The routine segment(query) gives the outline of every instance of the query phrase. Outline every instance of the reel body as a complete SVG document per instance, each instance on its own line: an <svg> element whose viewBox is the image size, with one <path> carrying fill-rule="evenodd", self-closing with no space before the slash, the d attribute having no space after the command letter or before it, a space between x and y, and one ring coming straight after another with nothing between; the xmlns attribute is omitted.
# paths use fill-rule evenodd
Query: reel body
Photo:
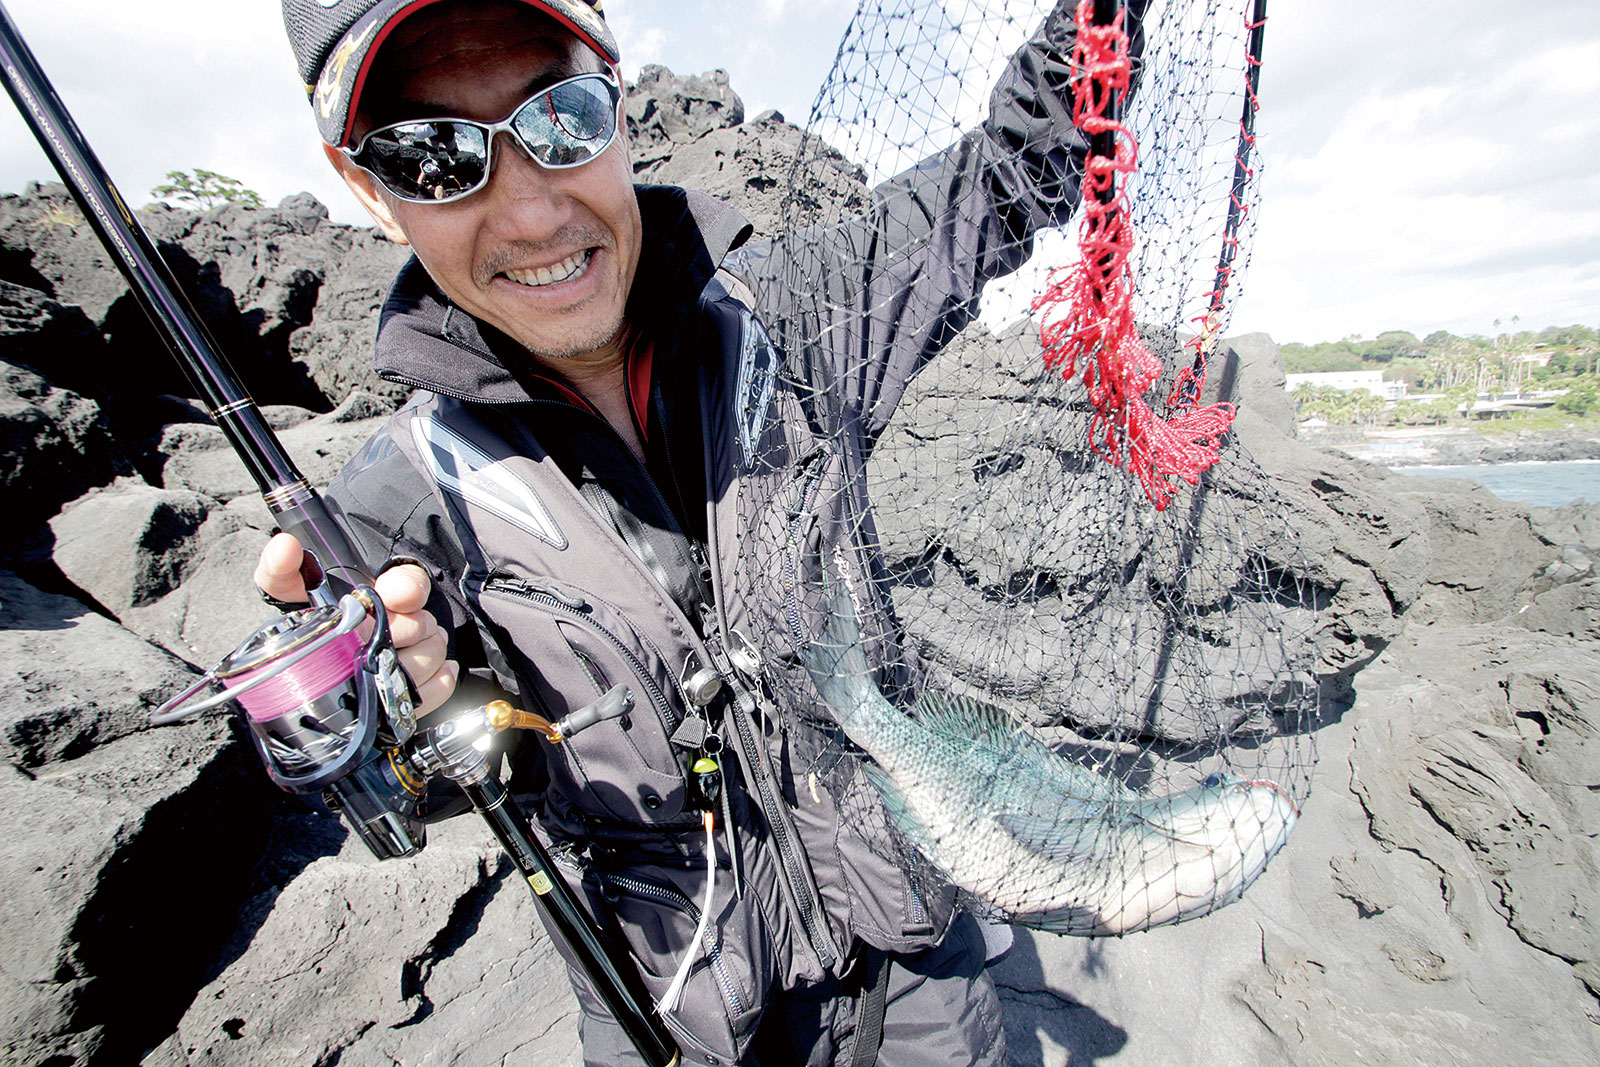
<svg viewBox="0 0 1600 1067"><path fill-rule="evenodd" d="M425 845L425 828L420 816L427 780L409 764L401 749L416 731L415 703L409 682L389 644L386 614L375 591L363 586L342 597L337 604L303 609L264 623L193 685L156 710L152 723L171 722L235 701L268 775L279 787L296 794L321 793L379 860L413 855ZM215 683L223 690L198 700L196 695ZM364 640L359 629L371 619L371 635Z"/></svg>

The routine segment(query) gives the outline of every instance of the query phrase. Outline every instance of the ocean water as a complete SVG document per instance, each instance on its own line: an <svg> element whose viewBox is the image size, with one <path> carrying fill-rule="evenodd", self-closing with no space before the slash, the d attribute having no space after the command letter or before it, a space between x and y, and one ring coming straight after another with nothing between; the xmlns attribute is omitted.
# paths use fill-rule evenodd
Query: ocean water
<svg viewBox="0 0 1600 1067"><path fill-rule="evenodd" d="M1554 508L1581 499L1591 503L1600 502L1600 459L1551 462L1515 462L1511 463L1438 466L1413 466L1393 468L1394 472L1410 476L1442 478L1465 478L1478 481L1500 498L1532 506Z"/></svg>

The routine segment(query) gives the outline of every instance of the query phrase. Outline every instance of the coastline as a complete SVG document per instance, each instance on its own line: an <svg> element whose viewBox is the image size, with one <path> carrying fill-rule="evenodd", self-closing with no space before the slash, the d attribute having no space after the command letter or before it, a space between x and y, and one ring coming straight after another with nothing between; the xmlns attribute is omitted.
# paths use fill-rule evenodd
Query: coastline
<svg viewBox="0 0 1600 1067"><path fill-rule="evenodd" d="M1588 460L1600 460L1600 432L1572 430L1526 431L1493 435L1469 428L1430 428L1317 431L1300 429L1297 436L1308 444L1336 450L1351 457L1388 468Z"/></svg>

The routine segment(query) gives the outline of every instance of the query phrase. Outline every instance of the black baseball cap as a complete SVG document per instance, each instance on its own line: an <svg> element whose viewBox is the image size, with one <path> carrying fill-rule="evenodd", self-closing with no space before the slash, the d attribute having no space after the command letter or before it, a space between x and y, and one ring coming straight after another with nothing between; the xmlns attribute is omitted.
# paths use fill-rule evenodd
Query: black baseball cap
<svg viewBox="0 0 1600 1067"><path fill-rule="evenodd" d="M282 0L286 30L323 139L335 147L348 144L356 103L377 49L390 32L406 18L440 0ZM613 66L621 59L618 47L604 19L603 0L521 0L553 17Z"/></svg>

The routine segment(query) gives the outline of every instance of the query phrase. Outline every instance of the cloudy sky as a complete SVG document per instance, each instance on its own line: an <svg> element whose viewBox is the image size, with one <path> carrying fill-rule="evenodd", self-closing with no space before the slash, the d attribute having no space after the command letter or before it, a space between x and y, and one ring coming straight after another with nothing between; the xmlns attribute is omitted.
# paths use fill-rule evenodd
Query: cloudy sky
<svg viewBox="0 0 1600 1067"><path fill-rule="evenodd" d="M1318 341L1395 329L1489 334L1495 319L1528 327L1600 322L1600 4L1586 0L1513 5L1494 0L1276 0L1270 6L1262 80L1263 198L1249 276L1232 321L1234 331L1265 330L1281 341ZM169 169L203 167L236 177L271 201L309 189L342 221L364 221L322 158L283 36L277 0L2 0L124 195L138 204ZM683 73L725 67L752 115L770 106L803 123L855 4L848 0L608 0L629 76L650 61ZM54 174L15 113L0 106L0 191L13 192Z"/></svg>

